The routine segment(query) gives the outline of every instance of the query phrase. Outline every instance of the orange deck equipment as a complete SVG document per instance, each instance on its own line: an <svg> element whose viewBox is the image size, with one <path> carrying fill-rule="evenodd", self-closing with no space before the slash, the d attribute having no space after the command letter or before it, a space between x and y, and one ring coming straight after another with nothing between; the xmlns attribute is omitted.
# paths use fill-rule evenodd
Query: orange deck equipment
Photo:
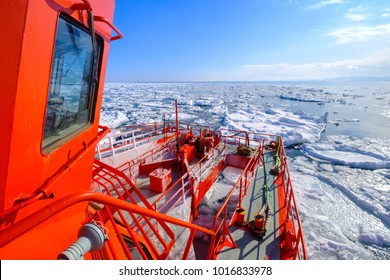
<svg viewBox="0 0 390 280"><path fill-rule="evenodd" d="M163 168L158 168L149 174L150 184L150 189L157 192L164 192L171 183L172 181L172 177L171 170Z"/></svg>
<svg viewBox="0 0 390 280"><path fill-rule="evenodd" d="M194 159L196 155L196 153L195 146L190 145L186 144L184 144L184 145L180 147L180 153L183 159L186 159L188 163L192 162Z"/></svg>

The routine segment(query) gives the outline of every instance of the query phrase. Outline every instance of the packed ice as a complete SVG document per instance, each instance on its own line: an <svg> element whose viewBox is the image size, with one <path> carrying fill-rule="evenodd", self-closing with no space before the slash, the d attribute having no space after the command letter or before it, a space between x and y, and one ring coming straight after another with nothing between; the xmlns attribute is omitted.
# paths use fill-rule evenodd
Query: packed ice
<svg viewBox="0 0 390 280"><path fill-rule="evenodd" d="M114 110L115 111L103 111L101 114L100 121L100 125L105 126L112 128L116 128L122 126L120 125L129 121L129 120L123 112Z"/></svg>
<svg viewBox="0 0 390 280"><path fill-rule="evenodd" d="M245 111L243 110L233 113L225 113L222 123L222 127L235 130L248 130L252 132L267 134L273 134L282 136L285 146L290 146L298 144L316 142L320 137L321 132L325 129L327 116L327 113L319 117L306 114L302 111L296 112L290 112L284 109L272 108L267 108L259 112L253 109Z"/></svg>
<svg viewBox="0 0 390 280"><path fill-rule="evenodd" d="M324 160L337 165L344 165L356 168L376 170L377 169L390 169L390 154L389 141L385 140L379 141L375 139L358 139L354 137L342 135L333 136L327 137L326 141L323 141L312 144L304 144L300 147L303 153L309 156L320 160Z"/></svg>
<svg viewBox="0 0 390 280"><path fill-rule="evenodd" d="M223 128L282 135L286 149L296 197L303 226L309 259L390 259L390 129L388 125L390 116L390 82L368 84L324 82L302 83L285 83L278 84L256 83L106 83L102 111L101 124L114 128L126 123L134 124L175 120L174 102L176 98L179 102L179 117L181 122L196 123L200 125L207 125L214 129ZM201 208L200 215L209 215L210 219L202 219L205 223L213 221L213 208L204 204ZM217 194L210 193L204 198L213 204L218 203ZM234 170L223 179L227 180L235 174ZM223 192L223 180L220 185Z"/></svg>

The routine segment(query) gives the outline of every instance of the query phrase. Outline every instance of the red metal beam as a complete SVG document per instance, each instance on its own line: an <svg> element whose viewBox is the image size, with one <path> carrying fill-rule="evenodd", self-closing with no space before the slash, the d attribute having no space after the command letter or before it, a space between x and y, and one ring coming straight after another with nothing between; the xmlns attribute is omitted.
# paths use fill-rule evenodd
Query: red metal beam
<svg viewBox="0 0 390 280"><path fill-rule="evenodd" d="M212 231L194 224L189 223L158 212L135 205L123 200L97 193L89 192L83 192L69 195L50 204L21 220L12 226L1 231L0 247L4 246L13 240L21 236L38 225L73 205L83 202L89 201L131 212L161 220L165 222L173 224L191 229L200 231L210 235L215 238L216 234Z"/></svg>

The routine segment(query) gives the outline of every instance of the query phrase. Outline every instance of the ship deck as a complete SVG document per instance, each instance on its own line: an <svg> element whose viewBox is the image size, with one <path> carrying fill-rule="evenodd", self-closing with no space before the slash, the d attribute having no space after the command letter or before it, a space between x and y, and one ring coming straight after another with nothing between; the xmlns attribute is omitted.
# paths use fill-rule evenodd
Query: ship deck
<svg viewBox="0 0 390 280"><path fill-rule="evenodd" d="M225 247L218 253L217 260L249 260L272 259L280 259L280 240L278 212L278 192L277 187L274 183L276 177L270 173L271 168L275 165L275 151L266 150L264 154L264 161L265 165L260 164L257 169L254 177L243 199L241 206L246 212L244 220L246 225L250 223L259 212L263 206L265 199L264 185L268 185L270 189L269 201L272 211L271 220L268 226L265 236L261 239L250 231L248 226L239 226L234 224L230 227L230 231L232 238L236 244L236 248ZM194 240L194 248L197 259L206 259L207 252L203 249L209 247L209 240L199 239Z"/></svg>
<svg viewBox="0 0 390 280"><path fill-rule="evenodd" d="M239 226L233 223L229 228L231 237L236 245L234 249L225 245L219 252L216 259L223 260L249 260L272 259L280 259L280 235L278 214L279 210L278 201L278 187L274 183L276 177L269 172L275 164L275 150L265 149L262 158L264 166L261 161L255 170L253 177L241 202L241 207L246 211L243 226ZM181 205L190 198L188 182L188 177L183 181L181 170L176 169L172 169L172 182L175 186L171 188L161 197L161 193L151 190L150 183L150 179L148 175L138 176L136 180L136 186L143 196L153 207L156 211L170 215L175 218L187 220L189 218L168 209L173 209ZM264 186L269 186L269 193L268 202L271 208L271 216L263 239L253 233L248 225L253 222L254 218L261 210L265 202L265 191ZM196 237L192 242L193 254L194 259L207 259L208 248L210 248L210 239L201 236L200 238ZM195 174L199 166L197 165L198 159L195 158L188 166L189 170ZM237 146L226 145L226 154L237 154ZM210 166L210 171L217 163L225 158L224 154L220 154ZM237 206L232 200L230 210ZM202 174L202 181L207 175L209 171ZM196 217L193 223L198 224L198 221ZM186 210L187 216L191 213ZM204 226L201 221L199 225ZM183 201L177 204L178 200ZM238 169L242 172L244 169ZM218 185L217 179L215 184ZM233 212L230 216L232 219ZM186 202L187 206L191 206ZM232 190L233 184L230 187Z"/></svg>
<svg viewBox="0 0 390 280"><path fill-rule="evenodd" d="M267 151L266 149L264 157L265 166L258 166L255 177L249 187L247 193L242 202L242 208L246 210L246 214L244 220L247 224L254 219L254 217L260 210L263 206L264 196L264 185L268 185L270 188L270 193L269 202L273 211L267 232L262 240L261 240L246 228L241 228L235 225L231 226L230 232L238 248L230 248L226 247L222 249L218 256L218 260L256 260L268 258L271 259L280 259L279 238L279 222L277 213L278 205L277 187L273 183L276 177L269 172L275 163L274 156L274 151Z"/></svg>

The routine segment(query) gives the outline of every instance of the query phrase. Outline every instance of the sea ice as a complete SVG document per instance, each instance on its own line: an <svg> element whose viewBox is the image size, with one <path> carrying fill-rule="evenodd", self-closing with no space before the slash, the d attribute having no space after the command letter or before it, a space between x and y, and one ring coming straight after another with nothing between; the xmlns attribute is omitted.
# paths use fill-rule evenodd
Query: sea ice
<svg viewBox="0 0 390 280"><path fill-rule="evenodd" d="M364 224L361 228L359 237L359 241L364 244L369 245L375 245L385 247L390 247L390 234L386 232L382 231L374 230L365 225Z"/></svg>
<svg viewBox="0 0 390 280"><path fill-rule="evenodd" d="M376 259L377 257L374 252L365 249L365 245L374 245L385 246L383 241L389 233L385 225L380 222L382 220L385 224L389 222L387 219L390 215L383 209L381 205L374 201L370 202L365 200L365 194L357 194L352 190L350 186L339 183L339 178L346 177L348 178L352 176L347 174L337 174L324 172L313 171L313 167L318 170L318 165L309 161L303 160L301 156L290 162L290 168L296 197L298 204L310 260L311 259ZM362 224L367 225L367 228L361 230ZM345 196L351 200L345 200Z"/></svg>
<svg viewBox="0 0 390 280"><path fill-rule="evenodd" d="M379 169L390 169L390 155L388 149L383 150L383 149L376 146L373 139L365 139L361 140L356 138L344 136L329 136L327 142L321 142L310 144L303 144L300 148L303 153L311 157L321 160L325 160L333 164L349 166L355 168L359 168L372 170Z"/></svg>
<svg viewBox="0 0 390 280"><path fill-rule="evenodd" d="M125 114L119 111L102 111L101 113L100 124L104 126L107 126L112 129L115 128L119 127L122 123L125 123L129 121Z"/></svg>
<svg viewBox="0 0 390 280"><path fill-rule="evenodd" d="M240 131L245 130L258 133L270 133L282 136L285 147L304 143L312 143L319 140L321 132L325 129L326 125L327 113L320 117L318 117L300 112L293 112L282 109L273 108L269 108L263 111L261 110L255 112L240 110L234 113L225 113L222 123L222 128L226 128Z"/></svg>

